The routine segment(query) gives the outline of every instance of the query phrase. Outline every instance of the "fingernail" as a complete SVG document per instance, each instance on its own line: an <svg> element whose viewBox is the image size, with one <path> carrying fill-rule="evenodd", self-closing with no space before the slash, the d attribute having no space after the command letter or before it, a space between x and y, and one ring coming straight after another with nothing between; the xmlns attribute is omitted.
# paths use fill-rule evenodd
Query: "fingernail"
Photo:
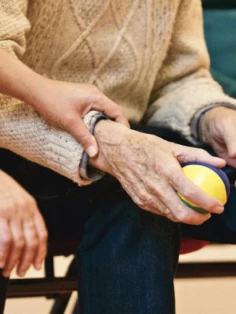
<svg viewBox="0 0 236 314"><path fill-rule="evenodd" d="M89 156L89 157L94 158L92 157L96 156L97 152L97 148L94 146L90 146L87 150L87 152Z"/></svg>

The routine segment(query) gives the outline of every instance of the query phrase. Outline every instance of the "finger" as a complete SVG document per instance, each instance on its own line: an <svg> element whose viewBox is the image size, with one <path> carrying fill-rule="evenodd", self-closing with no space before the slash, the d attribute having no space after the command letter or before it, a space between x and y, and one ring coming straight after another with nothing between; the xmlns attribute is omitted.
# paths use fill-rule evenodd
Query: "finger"
<svg viewBox="0 0 236 314"><path fill-rule="evenodd" d="M233 158L225 157L225 159L228 165L234 168L236 168L236 158Z"/></svg>
<svg viewBox="0 0 236 314"><path fill-rule="evenodd" d="M67 130L84 148L87 153L91 158L95 157L98 153L98 146L96 140L92 134L90 132L84 123L81 118L77 117L79 118L73 121L69 126L68 124Z"/></svg>
<svg viewBox="0 0 236 314"><path fill-rule="evenodd" d="M20 261L17 268L17 274L21 277L23 277L28 269L30 267L34 260L38 245L38 240L36 230L34 224L35 223L31 220L29 221L24 221L23 226L23 230L25 239L25 243L24 250L20 259Z"/></svg>
<svg viewBox="0 0 236 314"><path fill-rule="evenodd" d="M194 162L200 162L204 163L220 168L224 167L226 164L225 160L221 158L210 155L208 152L203 149L184 147L184 155L183 152L183 146L176 144L176 149L174 153L179 162L183 164L183 163Z"/></svg>
<svg viewBox="0 0 236 314"><path fill-rule="evenodd" d="M163 205L162 202L152 195L147 191L145 185L141 181L138 185L136 182L136 185L132 185L132 193L131 193L133 201L141 208L152 213L164 216L164 215L168 215L171 211Z"/></svg>
<svg viewBox="0 0 236 314"><path fill-rule="evenodd" d="M18 222L13 221L15 222L10 223L10 227L12 234L12 244L9 251L7 260L6 264L4 268L3 274L5 277L9 277L13 269L16 265L17 264L22 253L22 251L24 247L24 238L21 224Z"/></svg>
<svg viewBox="0 0 236 314"><path fill-rule="evenodd" d="M164 206L161 206L161 202L155 201L154 203L152 196L149 200L145 201L141 199L140 199L138 195L134 195L133 194L132 199L136 205L138 205L140 208L155 214L163 216L168 215L170 212L170 210L163 205Z"/></svg>
<svg viewBox="0 0 236 314"><path fill-rule="evenodd" d="M0 231L1 229L0 238L0 269L4 269L4 268L6 264L10 249L12 241L12 236L11 231L7 222L5 219L0 219Z"/></svg>
<svg viewBox="0 0 236 314"><path fill-rule="evenodd" d="M104 114L105 114L112 119L113 119L118 122L124 125L129 128L130 126L128 121L125 116L123 109L119 106L111 101L111 100L106 97L105 96L104 104L105 108L104 109ZM113 107L112 105L113 103Z"/></svg>
<svg viewBox="0 0 236 314"><path fill-rule="evenodd" d="M186 199L192 203L197 207L202 208L209 212L220 214L222 213L224 209L223 205L220 201L213 197L207 194L184 175L181 168L177 169L176 168L174 174L170 174L170 182L173 188L182 195Z"/></svg>
<svg viewBox="0 0 236 314"><path fill-rule="evenodd" d="M211 213L205 214L201 214L188 207L182 202L178 196L175 191L170 188L166 189L166 193L165 200L163 200L163 204L164 203L166 207L170 208L171 213L174 218L174 221L181 222L186 224L195 225L200 225L206 221L211 217ZM169 215L166 216L172 220L173 220L171 216L170 218Z"/></svg>
<svg viewBox="0 0 236 314"><path fill-rule="evenodd" d="M142 209L157 215L166 216L172 221L176 221L175 217L171 213L169 208L168 208L161 202L160 198L156 197L157 194L155 189L150 189L155 192L153 193L149 193L148 190L148 186L141 182L138 183L140 184L133 184L135 181L132 175L128 174L126 178L126 181L122 183L123 188L124 188L131 198L135 204L139 206Z"/></svg>
<svg viewBox="0 0 236 314"><path fill-rule="evenodd" d="M157 215L169 217L167 218L173 221L174 222L178 221L176 219L171 212L169 208L165 206L165 204L160 200L162 199L158 198L151 194L146 190L146 186L142 183L140 182L139 184L135 186L133 185L133 194L132 198L133 200L140 208Z"/></svg>
<svg viewBox="0 0 236 314"><path fill-rule="evenodd" d="M92 105L92 109L102 112L110 118L124 125L129 128L130 126L128 121L125 116L123 109L107 97L104 94L99 101L97 101L93 104Z"/></svg>
<svg viewBox="0 0 236 314"><path fill-rule="evenodd" d="M142 203L141 202L140 207L145 210L157 215L164 216L173 221L173 222L177 222L177 220L174 216L169 208L165 206L165 205L160 199L156 199L152 201L154 202Z"/></svg>
<svg viewBox="0 0 236 314"><path fill-rule="evenodd" d="M153 181L148 183L148 188L153 195L154 195L164 204L164 208L168 208L171 213L166 216L174 221L180 222L193 225L199 225L201 224L210 218L210 214L201 214L186 206L181 200L174 189L170 185L166 183L158 184L158 182Z"/></svg>
<svg viewBox="0 0 236 314"><path fill-rule="evenodd" d="M45 224L43 219L41 215L40 214L36 214L34 218L34 221L36 229L39 242L38 248L34 259L34 266L36 270L37 270L41 269L42 265L47 253L47 242L48 236Z"/></svg>
<svg viewBox="0 0 236 314"><path fill-rule="evenodd" d="M212 144L212 146L215 151L221 158L225 159L227 164L235 168L236 166L236 158L234 157L234 153L231 149L231 151L228 150L230 150L229 145L227 148L225 141L224 143L215 141Z"/></svg>

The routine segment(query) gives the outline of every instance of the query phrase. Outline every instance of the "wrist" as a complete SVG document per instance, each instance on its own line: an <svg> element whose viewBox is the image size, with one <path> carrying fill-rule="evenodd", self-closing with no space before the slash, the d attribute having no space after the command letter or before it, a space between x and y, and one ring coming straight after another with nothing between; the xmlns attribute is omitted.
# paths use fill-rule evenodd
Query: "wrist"
<svg viewBox="0 0 236 314"><path fill-rule="evenodd" d="M111 120L99 120L96 125L94 129L94 135L100 146L110 144L120 144L131 130L123 125L119 123L115 122Z"/></svg>
<svg viewBox="0 0 236 314"><path fill-rule="evenodd" d="M52 80L36 73L33 73L32 80L29 87L30 87L30 93L27 94L27 98L25 101L29 104L36 110L40 107L48 104L48 98L52 89L51 84Z"/></svg>
<svg viewBox="0 0 236 314"><path fill-rule="evenodd" d="M113 121L109 120L101 120L97 122L94 131L94 135L97 141L99 149L99 155L95 158L90 158L89 163L90 164L98 169L108 173L113 174L111 167L111 162L120 155L121 149L122 151L122 146L127 142L128 137L133 131L123 125Z"/></svg>

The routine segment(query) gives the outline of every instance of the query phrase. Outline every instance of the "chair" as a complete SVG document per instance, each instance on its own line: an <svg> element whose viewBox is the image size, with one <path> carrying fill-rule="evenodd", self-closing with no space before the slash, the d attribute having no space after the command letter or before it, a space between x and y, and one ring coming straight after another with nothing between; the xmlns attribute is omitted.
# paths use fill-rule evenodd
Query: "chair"
<svg viewBox="0 0 236 314"><path fill-rule="evenodd" d="M3 314L5 305L6 298L19 298L40 296L44 296L49 299L54 299L55 301L50 313L51 314L63 314L68 304L70 298L73 291L77 290L77 276L75 258L74 258L69 266L65 277L55 277L54 272L54 256L67 256L73 254L73 253L78 245L77 241L73 239L63 240L63 241L57 239L49 242L48 255L45 261L45 278L23 279L7 279L0 275L0 314Z"/></svg>
<svg viewBox="0 0 236 314"><path fill-rule="evenodd" d="M52 241L49 247L49 255L45 263L45 278L41 279L36 278L34 279L7 279L0 276L0 314L4 314L4 306L6 298L20 298L27 297L44 296L55 300L54 304L49 314L62 314L65 310L71 295L77 288L77 284L75 260L74 258L68 269L66 276L61 278L55 278L54 273L54 266L53 257L57 255L63 255L67 256L74 252L74 250L78 243L72 241L68 242L64 241L65 242L53 242L56 244L53 250L50 246L54 245ZM185 263L187 262L179 264L176 278L195 278L232 277L236 276L236 262L216 262L218 263L211 262L209 263L205 262Z"/></svg>

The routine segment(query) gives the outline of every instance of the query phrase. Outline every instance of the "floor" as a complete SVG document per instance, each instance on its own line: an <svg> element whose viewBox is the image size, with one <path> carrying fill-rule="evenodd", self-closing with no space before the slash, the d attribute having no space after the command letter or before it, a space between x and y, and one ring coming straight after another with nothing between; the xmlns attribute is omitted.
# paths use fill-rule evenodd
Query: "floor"
<svg viewBox="0 0 236 314"><path fill-rule="evenodd" d="M222 279L218 278L210 279L179 279L175 281L177 310L177 314L236 314L236 277L234 278L230 278ZM197 252L188 254L181 256L180 261L236 261L236 246L226 245L222 246L209 246Z"/></svg>
<svg viewBox="0 0 236 314"><path fill-rule="evenodd" d="M215 278L213 279L176 279L175 283L177 304L177 314L236 314L236 278L231 278L223 279ZM223 261L236 261L236 246L226 245L224 246L209 246L197 252L181 256L180 261ZM52 301L41 298L33 298L29 299L11 299L7 301L5 314L47 314L52 303ZM63 274L67 265L71 259L71 257L67 258L56 258L56 274L59 276ZM65 314L70 314L76 299L76 293L74 293ZM31 269L28 273L29 277L42 275L42 273L37 273ZM12 277L16 277L14 273Z"/></svg>

